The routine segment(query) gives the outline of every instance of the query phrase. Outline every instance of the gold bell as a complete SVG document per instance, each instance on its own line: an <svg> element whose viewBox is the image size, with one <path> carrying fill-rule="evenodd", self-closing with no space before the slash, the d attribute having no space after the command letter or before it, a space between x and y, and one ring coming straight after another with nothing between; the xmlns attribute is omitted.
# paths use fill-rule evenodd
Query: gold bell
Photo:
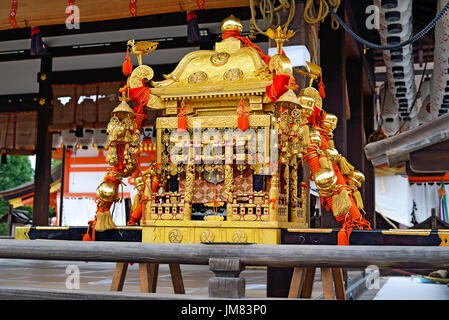
<svg viewBox="0 0 449 320"><path fill-rule="evenodd" d="M111 112L111 117L115 116L122 120L128 117L129 118L135 118L135 115L132 109L127 103L126 101L122 100L120 104Z"/></svg>
<svg viewBox="0 0 449 320"><path fill-rule="evenodd" d="M314 107L316 107L321 110L322 108L322 99L319 93L319 91L312 87L308 87L306 88L300 92L299 97L300 104L302 108L302 113L303 111L304 115L309 116L313 113L314 109Z"/></svg>
<svg viewBox="0 0 449 320"><path fill-rule="evenodd" d="M299 100L294 93L293 90L290 89L282 95L276 102L275 104L283 108L293 109L297 108L301 105L300 104Z"/></svg>
<svg viewBox="0 0 449 320"><path fill-rule="evenodd" d="M326 131L331 132L335 130L337 126L338 120L337 116L334 116L336 115L330 113L326 113L322 123L323 127Z"/></svg>
<svg viewBox="0 0 449 320"><path fill-rule="evenodd" d="M329 191L335 186L337 182L337 178L334 171L330 169L323 168L319 170L312 174L312 179L315 183L318 189L324 191Z"/></svg>
<svg viewBox="0 0 449 320"><path fill-rule="evenodd" d="M311 130L310 128L309 138L310 136L310 141L317 146L320 147L322 143L322 140L321 135L318 130L312 128Z"/></svg>
<svg viewBox="0 0 449 320"><path fill-rule="evenodd" d="M363 173L357 170L354 170L353 175L354 178L361 184L365 181L365 177Z"/></svg>
<svg viewBox="0 0 449 320"><path fill-rule="evenodd" d="M333 148L330 147L323 150L326 156L334 163L336 163L338 160L339 152L334 148Z"/></svg>
<svg viewBox="0 0 449 320"><path fill-rule="evenodd" d="M105 202L112 202L116 201L118 197L117 186L113 183L109 181L103 181L98 187L96 191L97 195L99 199Z"/></svg>

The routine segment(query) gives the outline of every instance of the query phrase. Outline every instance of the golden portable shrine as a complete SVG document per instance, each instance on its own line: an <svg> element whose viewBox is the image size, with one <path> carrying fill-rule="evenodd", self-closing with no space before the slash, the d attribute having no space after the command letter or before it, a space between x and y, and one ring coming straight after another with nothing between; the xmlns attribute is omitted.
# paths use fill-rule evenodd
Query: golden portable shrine
<svg viewBox="0 0 449 320"><path fill-rule="evenodd" d="M318 91L312 84L321 77L321 67L308 62L308 71L299 71L310 79L309 87L298 89L293 76L293 69L289 59L283 52L283 45L294 33L286 28L268 29L266 34L277 43L277 54L269 57L246 37L241 36L242 23L232 15L221 23L222 41L217 43L214 50L199 50L188 53L163 81L152 81L154 73L150 67L142 64L141 56L156 49L158 43L130 41L122 72L128 77L127 85L120 89L122 102L113 111L107 128L109 136L107 161L111 166L97 190L97 212L83 239L94 240L95 233L117 228L111 219L112 204L119 200L121 179L132 176L139 194L134 199L129 226L142 225L142 242L194 243L213 242L280 244L282 229L308 228L307 203L309 179L314 181L319 191L323 205L333 212L335 218L342 226L338 236L338 244L349 244L349 235L353 229L371 229L369 223L363 217L363 203L358 189L364 181L364 175L355 169L334 147L332 131L337 127L337 118L323 110L324 89L321 82ZM135 153L139 144L140 126L148 111L157 113L156 124L156 160L148 170L141 172ZM139 64L134 70L129 56L130 52L137 56ZM306 166L310 168L310 178L303 179Z"/></svg>

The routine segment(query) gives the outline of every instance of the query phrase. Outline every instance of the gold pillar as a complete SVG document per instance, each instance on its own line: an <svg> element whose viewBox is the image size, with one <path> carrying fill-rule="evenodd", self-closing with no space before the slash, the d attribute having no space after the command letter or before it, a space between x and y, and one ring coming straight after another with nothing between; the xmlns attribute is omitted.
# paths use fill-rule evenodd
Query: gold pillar
<svg viewBox="0 0 449 320"><path fill-rule="evenodd" d="M227 205L226 206L226 211L227 219L229 219L230 220L232 213L233 193L234 189L234 183L233 168L231 165L227 164L225 166L225 189Z"/></svg>
<svg viewBox="0 0 449 320"><path fill-rule="evenodd" d="M285 192L286 204L288 205L290 201L289 197L290 187L290 167L287 159L285 166L284 167L284 173L283 177L285 182Z"/></svg>
<svg viewBox="0 0 449 320"><path fill-rule="evenodd" d="M290 191L289 214L289 221L292 222L296 222L298 219L298 169L297 158L298 157L294 156L291 161L292 167L290 171Z"/></svg>
<svg viewBox="0 0 449 320"><path fill-rule="evenodd" d="M278 208L279 198L278 179L277 173L273 173L271 180L269 194L269 220L272 221L278 221Z"/></svg>
<svg viewBox="0 0 449 320"><path fill-rule="evenodd" d="M191 220L192 207L193 197L194 186L195 176L195 166L193 163L189 163L186 167L186 175L185 192L184 199L185 203L184 208L184 220L188 220L187 221Z"/></svg>

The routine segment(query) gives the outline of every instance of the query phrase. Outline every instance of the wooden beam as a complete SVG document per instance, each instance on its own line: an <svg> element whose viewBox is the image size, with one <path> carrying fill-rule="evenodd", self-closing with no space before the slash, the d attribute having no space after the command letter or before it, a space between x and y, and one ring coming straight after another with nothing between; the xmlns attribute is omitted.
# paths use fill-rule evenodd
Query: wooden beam
<svg viewBox="0 0 449 320"><path fill-rule="evenodd" d="M28 26L65 25L67 16L64 14L67 6L67 2L63 1L55 3L53 0L42 0L37 3L33 2L24 5L20 4L15 19L19 28L28 28ZM116 19L130 19L129 5L127 1L118 1L106 2L98 0L79 0L74 4L79 7L80 15L80 20L84 22L101 21ZM142 1L137 3L138 16L141 16L174 13L183 13L187 11L198 10L198 5L196 0L153 0L151 1ZM214 0L208 0L205 5L207 9L214 9L244 7L248 6L248 0L230 0L226 1ZM8 17L11 9L11 3L7 1L0 2L0 16L4 17ZM0 21L0 30L5 30L12 29L8 20L9 19L5 18ZM159 21L160 25L164 25L164 21ZM80 28L83 29L83 24L80 24ZM184 20L186 15L182 14Z"/></svg>
<svg viewBox="0 0 449 320"><path fill-rule="evenodd" d="M37 111L39 104L39 93L30 93L28 94L4 95L0 96L0 113L28 112Z"/></svg>
<svg viewBox="0 0 449 320"><path fill-rule="evenodd" d="M122 53L126 54L127 41L119 41L113 42L107 41L109 42L91 43L53 47L49 48L53 57L64 57L101 54ZM187 37L154 37L149 36L145 41L155 41L159 42L158 51L167 49L182 48L188 48L199 47L203 49L212 49L215 43L220 40L220 34L210 34L207 36L203 36L197 44L187 43ZM33 59L37 57L30 55L30 49L23 50L13 50L0 53L0 62L9 61L15 61ZM260 34L258 34L253 42L255 43L266 42L266 37Z"/></svg>
<svg viewBox="0 0 449 320"><path fill-rule="evenodd" d="M354 246L322 245L266 245L252 244L248 245L218 244L193 244L110 242L106 241L77 241L19 240L0 239L0 258L15 259L26 259L72 261L125 262L144 263L171 263L208 265L211 259L238 259L241 266L308 267L320 267L364 268L369 265L376 265L380 268L393 268L442 269L449 268L449 247L419 246L379 246L375 245L367 246L362 245Z"/></svg>
<svg viewBox="0 0 449 320"><path fill-rule="evenodd" d="M136 29L157 28L163 26L178 26L186 24L186 13L181 11L171 13L147 15L139 14L139 17L125 17L120 19L116 19L101 21L88 21L81 18L80 29L68 29L63 20L60 24L52 25L41 25L40 29L43 37L50 37L104 32L132 30ZM196 12L200 23L209 23L220 22L232 14L242 20L248 20L251 16L250 11L247 6L242 7L236 7L216 9L200 10ZM26 27L27 28L9 29L0 31L0 38L3 41L26 39L30 39L30 28Z"/></svg>
<svg viewBox="0 0 449 320"><path fill-rule="evenodd" d="M36 163L34 184L33 217L33 226L47 226L49 222L49 206L51 175L51 156L52 136L48 129L51 120L52 110L52 93L51 84L52 56L47 56L42 58L41 63L41 71L38 76L39 86L39 97L40 106L38 110L38 115L36 153Z"/></svg>

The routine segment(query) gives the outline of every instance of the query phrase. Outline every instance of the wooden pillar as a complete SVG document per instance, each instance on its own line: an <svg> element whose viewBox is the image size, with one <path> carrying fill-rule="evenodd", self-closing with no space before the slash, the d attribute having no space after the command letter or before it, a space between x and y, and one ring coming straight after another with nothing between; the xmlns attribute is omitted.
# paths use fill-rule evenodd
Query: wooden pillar
<svg viewBox="0 0 449 320"><path fill-rule="evenodd" d="M370 222L372 228L375 229L376 227L375 202L375 178L374 167L371 161L368 160L364 151L362 151L364 163L364 169L365 181L363 185L364 190L363 197L366 215L365 214L365 219ZM364 121L364 137L366 138L363 144L364 147L367 143L367 139L374 129L374 95L365 95L363 99L362 118Z"/></svg>
<svg viewBox="0 0 449 320"><path fill-rule="evenodd" d="M358 59L352 59L347 61L347 78L351 80L348 83L348 92L351 115L349 120L347 120L347 135L348 139L347 144L347 158L352 165L354 165L357 170L364 172L364 154L363 150L364 140L364 131L362 115L363 102L362 85L362 76L363 68L361 59L357 58Z"/></svg>
<svg viewBox="0 0 449 320"><path fill-rule="evenodd" d="M335 30L330 26L331 20L328 16L320 26L319 36L320 40L320 60L325 88L326 97L323 101L323 108L326 112L334 114L338 117L338 122L337 127L334 131L334 137L335 147L343 156L347 156L347 124L346 120L347 116L346 103L346 66L345 43L345 30L341 27ZM341 226L336 221L331 211L326 211L322 206L321 211L321 227L328 228L338 228ZM341 15L345 11L343 9L339 11Z"/></svg>
<svg viewBox="0 0 449 320"><path fill-rule="evenodd" d="M321 55L320 59L323 77L323 81L325 86L326 97L323 101L323 108L326 112L334 114L338 117L338 125L334 132L334 137L335 147L343 156L347 156L347 135L346 120L347 116L346 103L346 67L345 44L345 31L341 27L334 31L330 25L331 18L326 18L320 26L320 51ZM345 10L340 10L341 15Z"/></svg>
<svg viewBox="0 0 449 320"><path fill-rule="evenodd" d="M292 278L294 268L288 267L267 267L267 297L283 297L287 298L289 293L290 285Z"/></svg>
<svg viewBox="0 0 449 320"><path fill-rule="evenodd" d="M367 138L373 129L373 115L374 99L373 95L364 95L363 86L365 79L362 57L348 60L347 61L347 79L351 79L348 83L348 88L349 102L351 114L350 118L347 122L348 151L347 158L356 168L364 174L366 179L359 190L362 196L364 204L364 209L366 213L365 218L370 222L372 227L375 227L374 200L374 169L371 162L367 159L363 149L367 142Z"/></svg>
<svg viewBox="0 0 449 320"><path fill-rule="evenodd" d="M41 58L41 70L38 75L39 89L39 102L37 132L36 157L34 188L33 215L33 226L47 226L49 221L49 204L51 176L51 156L52 136L48 129L51 122L52 112L52 93L51 84L52 56L46 56Z"/></svg>

